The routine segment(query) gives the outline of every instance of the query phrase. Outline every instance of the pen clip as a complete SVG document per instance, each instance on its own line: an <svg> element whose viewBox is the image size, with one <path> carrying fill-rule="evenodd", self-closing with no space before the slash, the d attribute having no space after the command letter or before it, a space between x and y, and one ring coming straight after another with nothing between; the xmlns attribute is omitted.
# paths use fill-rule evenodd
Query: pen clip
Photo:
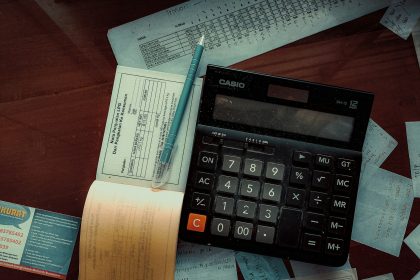
<svg viewBox="0 0 420 280"><path fill-rule="evenodd" d="M162 163L160 160L160 153L161 155L163 148L158 154L158 162L155 174L153 180L152 184L152 188L155 189L160 188L168 183L172 169L172 165L174 157L177 151L177 145L174 145L174 146L170 155L169 161L166 163Z"/></svg>

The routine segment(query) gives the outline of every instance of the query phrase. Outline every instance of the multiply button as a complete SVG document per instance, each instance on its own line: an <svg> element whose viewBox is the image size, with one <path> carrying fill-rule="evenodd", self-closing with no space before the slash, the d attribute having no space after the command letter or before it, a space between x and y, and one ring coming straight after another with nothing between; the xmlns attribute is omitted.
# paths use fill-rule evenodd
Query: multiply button
<svg viewBox="0 0 420 280"><path fill-rule="evenodd" d="M297 168L293 167L292 169L291 167L290 182L291 184L296 185L305 186L307 181L308 173L309 175L309 170L304 168Z"/></svg>
<svg viewBox="0 0 420 280"><path fill-rule="evenodd" d="M353 186L353 178L350 176L341 175L337 174L335 177L334 189L335 191L349 193Z"/></svg>
<svg viewBox="0 0 420 280"><path fill-rule="evenodd" d="M333 165L333 160L331 156L321 155L316 155L315 162L316 165L321 168L326 169L331 169L331 168Z"/></svg>
<svg viewBox="0 0 420 280"><path fill-rule="evenodd" d="M210 170L216 170L218 155L215 153L205 151L201 151L199 154L198 161L198 166L202 168Z"/></svg>
<svg viewBox="0 0 420 280"><path fill-rule="evenodd" d="M290 206L294 206L297 207L302 208L305 201L305 190L293 188L288 188L287 191L286 204Z"/></svg>
<svg viewBox="0 0 420 280"><path fill-rule="evenodd" d="M197 188L202 189L210 191L213 187L214 183L214 175L212 174L201 172L197 172L195 184L196 189Z"/></svg>
<svg viewBox="0 0 420 280"><path fill-rule="evenodd" d="M331 238L327 238L326 243L325 251L327 254L336 255L340 255L343 253L344 249L344 244L343 240L339 239Z"/></svg>

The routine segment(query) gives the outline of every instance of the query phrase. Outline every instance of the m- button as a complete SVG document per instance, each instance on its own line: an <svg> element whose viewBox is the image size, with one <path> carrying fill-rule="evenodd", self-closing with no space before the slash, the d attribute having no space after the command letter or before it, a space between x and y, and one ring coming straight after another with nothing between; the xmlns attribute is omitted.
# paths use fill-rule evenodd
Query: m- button
<svg viewBox="0 0 420 280"><path fill-rule="evenodd" d="M211 170L215 170L217 165L218 155L215 153L205 151L201 151L199 154L198 161L198 166L205 169Z"/></svg>

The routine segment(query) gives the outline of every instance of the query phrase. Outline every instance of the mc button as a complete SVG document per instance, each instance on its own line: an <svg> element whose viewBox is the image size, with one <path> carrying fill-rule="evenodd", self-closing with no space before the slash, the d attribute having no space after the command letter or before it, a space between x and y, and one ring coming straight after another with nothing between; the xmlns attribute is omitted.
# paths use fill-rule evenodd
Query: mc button
<svg viewBox="0 0 420 280"><path fill-rule="evenodd" d="M201 151L199 154L198 161L198 166L205 169L211 170L215 170L217 165L218 155L215 153L205 151Z"/></svg>

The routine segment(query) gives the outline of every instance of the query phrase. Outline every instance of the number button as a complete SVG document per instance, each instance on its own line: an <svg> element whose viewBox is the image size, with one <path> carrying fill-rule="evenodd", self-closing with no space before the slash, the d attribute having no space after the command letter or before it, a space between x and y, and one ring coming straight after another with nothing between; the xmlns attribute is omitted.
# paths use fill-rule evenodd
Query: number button
<svg viewBox="0 0 420 280"><path fill-rule="evenodd" d="M280 181L282 181L284 176L285 166L284 164L269 162L267 164L267 168L265 173L265 177L269 179Z"/></svg>
<svg viewBox="0 0 420 280"><path fill-rule="evenodd" d="M260 222L261 221L275 224L276 223L279 210L278 207L270 205L261 204L259 208L259 214L258 218Z"/></svg>
<svg viewBox="0 0 420 280"><path fill-rule="evenodd" d="M254 219L255 215L256 205L256 203L248 201L240 200L238 200L237 203L236 212L236 216L238 217L250 219Z"/></svg>
<svg viewBox="0 0 420 280"><path fill-rule="evenodd" d="M231 194L235 194L237 190L238 186L238 179L239 178L222 175L218 177L217 192L221 192Z"/></svg>
<svg viewBox="0 0 420 280"><path fill-rule="evenodd" d="M241 180L240 193L241 196L243 196L257 199L260 189L260 183L256 181L248 180Z"/></svg>
<svg viewBox="0 0 420 280"><path fill-rule="evenodd" d="M235 199L226 197L220 196L216 196L215 201L215 205L214 212L218 214L221 214L231 216L233 213L234 204L234 200Z"/></svg>
<svg viewBox="0 0 420 280"><path fill-rule="evenodd" d="M280 201L281 195L282 186L280 185L276 185L268 183L264 183L263 188L262 195L262 199L269 201L278 202Z"/></svg>
<svg viewBox="0 0 420 280"><path fill-rule="evenodd" d="M245 159L244 168L244 169L243 173L246 175L257 177L261 176L261 174L263 166L263 162L259 160L249 159Z"/></svg>
<svg viewBox="0 0 420 280"><path fill-rule="evenodd" d="M253 229L253 225L254 224L237 221L235 224L234 238L247 240L251 240L252 233Z"/></svg>
<svg viewBox="0 0 420 280"><path fill-rule="evenodd" d="M205 151L201 151L199 154L198 161L198 165L201 169L202 168L210 170L215 170L217 165L218 155L215 153Z"/></svg>
<svg viewBox="0 0 420 280"><path fill-rule="evenodd" d="M224 236L224 237L228 236L230 229L230 221L225 219L215 218L213 218L211 225L211 234L219 236Z"/></svg>
<svg viewBox="0 0 420 280"><path fill-rule="evenodd" d="M241 162L241 158L236 156L226 155L224 155L223 158L222 170L225 171L234 173L238 173L240 168Z"/></svg>

